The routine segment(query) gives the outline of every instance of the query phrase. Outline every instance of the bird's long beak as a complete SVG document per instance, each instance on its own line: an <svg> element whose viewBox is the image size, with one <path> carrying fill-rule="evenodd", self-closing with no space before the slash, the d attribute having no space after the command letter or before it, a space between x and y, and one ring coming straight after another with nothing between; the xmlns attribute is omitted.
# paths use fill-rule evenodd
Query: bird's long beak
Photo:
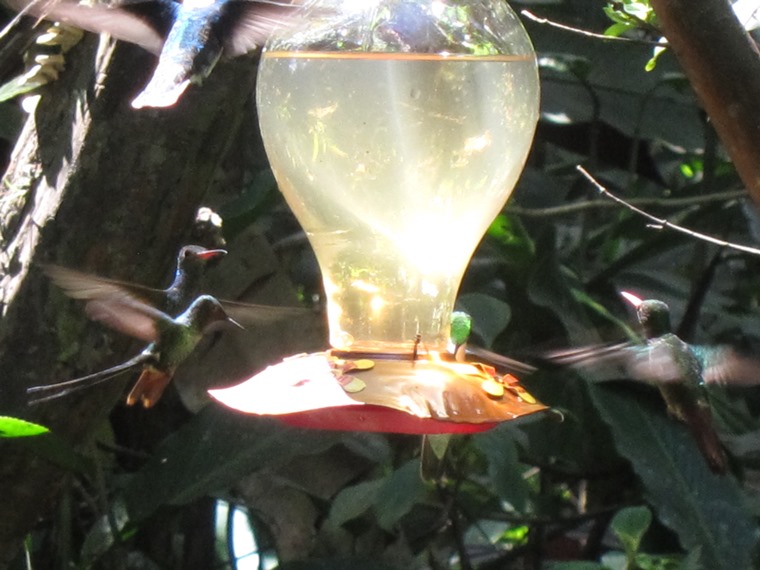
<svg viewBox="0 0 760 570"><path fill-rule="evenodd" d="M228 252L223 249L209 249L211 250L206 250L198 254L197 257L203 260L212 259L226 255Z"/></svg>
<svg viewBox="0 0 760 570"><path fill-rule="evenodd" d="M227 322L231 325L232 325L242 330L247 330L245 327L235 320L228 316L227 318Z"/></svg>
<svg viewBox="0 0 760 570"><path fill-rule="evenodd" d="M624 298L629 302L636 308L644 301L642 299L626 291L621 291L620 294Z"/></svg>

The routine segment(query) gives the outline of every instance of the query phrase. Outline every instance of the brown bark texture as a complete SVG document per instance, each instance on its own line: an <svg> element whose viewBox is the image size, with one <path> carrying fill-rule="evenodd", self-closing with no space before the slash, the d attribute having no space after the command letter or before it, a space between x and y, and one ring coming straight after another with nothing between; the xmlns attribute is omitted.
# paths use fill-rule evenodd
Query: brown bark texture
<svg viewBox="0 0 760 570"><path fill-rule="evenodd" d="M80 445L118 399L125 380L69 398L31 407L26 404L25 388L70 378L105 368L135 353L135 345L86 320L80 303L70 301L46 281L38 265L56 263L107 276L156 285L163 283L180 246L187 237L195 212L217 172L217 168L239 126L242 108L250 104L256 69L253 60L247 57L218 67L202 89L191 89L174 109L133 111L129 104L155 64L154 58L131 45L110 43L91 36L69 53L67 70L58 81L45 88L35 112L30 115L17 144L0 191L0 414L24 418L50 426L58 440ZM0 569L17 555L22 540L52 505L65 477L65 471L39 451L45 437L0 441Z"/></svg>
<svg viewBox="0 0 760 570"><path fill-rule="evenodd" d="M738 22L728 0L650 0L662 30L729 154L754 203L760 207L760 109L760 53L756 45Z"/></svg>

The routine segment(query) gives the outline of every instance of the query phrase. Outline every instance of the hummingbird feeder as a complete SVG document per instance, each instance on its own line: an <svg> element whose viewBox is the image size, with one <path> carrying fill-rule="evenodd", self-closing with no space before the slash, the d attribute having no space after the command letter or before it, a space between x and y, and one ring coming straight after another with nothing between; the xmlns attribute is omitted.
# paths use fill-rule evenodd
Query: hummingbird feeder
<svg viewBox="0 0 760 570"><path fill-rule="evenodd" d="M277 32L268 40L259 65L257 102L263 141L278 185L309 238L321 268L326 296L331 348L321 353L290 357L236 386L209 392L220 402L245 412L278 416L287 423L314 428L415 433L457 433L481 431L504 421L545 409L511 376L483 363L457 361L448 351L450 321L459 285L475 248L513 190L527 157L538 116L539 88L535 54L524 28L504 0L317 0L305 5L301 24Z"/></svg>

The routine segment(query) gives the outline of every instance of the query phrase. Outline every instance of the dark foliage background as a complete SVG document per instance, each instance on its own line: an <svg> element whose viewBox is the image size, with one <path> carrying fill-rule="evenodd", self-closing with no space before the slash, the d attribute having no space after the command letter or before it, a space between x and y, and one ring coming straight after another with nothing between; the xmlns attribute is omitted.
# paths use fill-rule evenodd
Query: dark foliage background
<svg viewBox="0 0 760 570"><path fill-rule="evenodd" d="M285 354L318 348L326 341L318 321L288 323L202 351L160 405L148 411L123 408L115 386L71 399L95 399L100 419L82 433L44 436L24 451L62 468L19 553L5 556L10 568L245 568L258 555L232 552L232 529L252 525L258 541L259 567L288 570L421 568L594 570L599 569L749 569L755 567L760 459L760 396L756 388L710 390L710 397L720 434L733 459L732 475L712 475L683 426L668 415L655 389L623 381L595 385L576 372L544 369L522 380L535 395L561 413L527 418L457 442L448 479L429 485L420 480L416 437L298 431L269 420L241 416L203 402L204 381L232 378L238 369L257 369ZM532 153L516 192L482 241L462 285L460 299L475 318L476 342L503 354L528 359L548 349L630 338L633 318L617 293L624 289L669 303L680 335L698 344L729 343L751 352L758 348L759 259L646 223L644 219L598 195L575 168L580 163L618 195L657 216L724 240L755 244L759 217L671 52L662 53L652 71L646 71L654 46L645 42L609 42L525 19L541 65L542 115ZM183 207L185 224L145 255L162 259L151 273L127 255L117 276L138 280L167 271L177 246L190 239L192 210L202 203L221 213L230 256L208 273L208 291L219 296L309 304L322 297L319 272L308 244L276 188L258 139L255 112L250 103L240 103L230 138L197 198L171 198ZM78 337L67 354L51 355L57 370L80 370L137 348L113 344L102 330L58 320L59 334ZM611 24L601 1L515 3L545 17L589 30L602 31ZM14 99L0 105L5 161L25 117ZM647 2L623 2L639 40L657 40ZM2 51L5 81L21 69L18 55L29 43ZM7 403L1 412L36 419L49 415ZM68 264L97 266L98 257L65 253ZM88 213L96 229L103 199ZM69 314L81 309L57 296ZM29 377L24 385L43 384L45 379ZM150 251L149 240L138 240L138 249ZM48 245L47 260L62 257ZM42 88L42 103L56 93ZM21 468L13 476L22 481L28 474ZM78 406L62 399L51 406ZM112 104L126 106L129 95Z"/></svg>

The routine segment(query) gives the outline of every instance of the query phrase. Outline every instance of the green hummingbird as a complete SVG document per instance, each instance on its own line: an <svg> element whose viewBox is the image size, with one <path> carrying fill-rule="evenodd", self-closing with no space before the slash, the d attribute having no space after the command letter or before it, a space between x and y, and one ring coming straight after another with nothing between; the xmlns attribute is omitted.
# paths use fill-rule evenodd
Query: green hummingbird
<svg viewBox="0 0 760 570"><path fill-rule="evenodd" d="M548 360L581 368L589 368L598 365L621 365L628 378L650 384L658 388L666 404L669 413L686 425L711 470L722 475L728 468L727 455L714 426L706 387L710 385L750 386L760 383L760 361L741 355L729 346L704 346L688 344L672 332L670 310L667 304L658 300L643 300L629 292L621 292L622 296L636 308L637 318L644 336L644 343L628 342L605 346L588 347L554 352L548 355Z"/></svg>
<svg viewBox="0 0 760 570"><path fill-rule="evenodd" d="M197 301L203 272L208 262L225 254L226 250L205 248L195 245L183 246L178 254L175 274L172 284L163 290L97 276L57 266L44 266L46 274L72 298L85 301L85 311L90 318L133 337L153 343L140 355L112 368L67 382L31 388L29 393L50 392L55 393L34 401L45 401L96 384L144 364L148 365L157 358L151 356L161 336L160 324L170 320L183 318L191 325L196 324L205 334L203 318L187 313ZM228 321L242 327L239 323L254 325L269 323L287 318L299 318L310 312L307 308L279 307L217 300L213 300L221 306ZM127 397L127 404L131 405L139 401L149 408L158 400L174 374L172 367L159 364L153 367L164 374L157 374L147 365ZM168 339L171 348L174 344L170 333ZM171 358L180 362L186 358L186 353L181 359Z"/></svg>
<svg viewBox="0 0 760 570"><path fill-rule="evenodd" d="M220 302L212 296L202 295L195 299L185 311L174 318L148 304L130 297L119 302L118 310L111 311L106 320L111 327L129 335L151 343L140 354L123 363L100 372L64 382L49 385L32 387L27 390L27 394L43 396L34 398L30 403L37 403L56 398L101 383L127 371L142 369L139 378L127 397L126 403L131 406L139 400L145 408L152 406L159 399L171 380L177 368L192 352L203 336L228 324L241 326L227 315Z"/></svg>
<svg viewBox="0 0 760 570"><path fill-rule="evenodd" d="M118 39L133 43L158 56L158 64L149 83L132 102L132 108L173 106L191 83L199 83L208 76L219 59L223 56L232 58L248 52L263 44L270 32L292 18L295 6L289 3L265 0L123 0L113 3L98 2L87 4L71 0L6 0L16 10L44 19L61 22L95 33L107 33Z"/></svg>

